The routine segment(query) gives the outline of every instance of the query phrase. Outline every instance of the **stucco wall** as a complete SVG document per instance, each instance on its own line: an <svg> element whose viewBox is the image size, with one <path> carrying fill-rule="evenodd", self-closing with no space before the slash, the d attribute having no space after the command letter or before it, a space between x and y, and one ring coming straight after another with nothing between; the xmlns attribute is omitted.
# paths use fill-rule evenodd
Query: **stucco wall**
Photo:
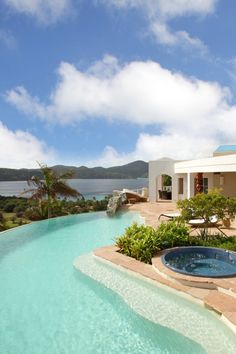
<svg viewBox="0 0 236 354"><path fill-rule="evenodd" d="M158 181L158 177L164 174L168 175L172 177L172 199L175 200L173 198L176 194L176 188L177 184L176 180L176 176L174 172L174 166L175 160L167 159L159 159L161 160L151 161L149 163L149 199L152 203L158 200L158 189L160 189L160 178Z"/></svg>
<svg viewBox="0 0 236 354"><path fill-rule="evenodd" d="M170 159L162 159L158 160L149 162L149 200L152 202L158 201L158 189L161 189L161 180L160 176L164 174L168 175L172 177L172 200L174 201L187 198L187 190L188 180L187 173L175 173L175 161ZM208 190L215 188L220 188L223 190L223 194L228 197L236 197L236 172L226 172L218 174L214 174L210 172L203 173L203 178L208 178ZM190 197L194 197L194 178L196 177L196 173L190 173ZM183 178L184 183L183 186L183 194L179 194L178 182L179 178ZM222 184L222 177L220 180L220 176L224 176L223 185Z"/></svg>
<svg viewBox="0 0 236 354"><path fill-rule="evenodd" d="M230 197L236 197L236 172L230 172L232 173L228 173L214 174L213 180L214 178L214 186L215 188L219 188L222 190L222 194L225 196ZM223 181L222 180L220 177L223 177ZM224 182L222 183L224 184L220 184L220 182Z"/></svg>

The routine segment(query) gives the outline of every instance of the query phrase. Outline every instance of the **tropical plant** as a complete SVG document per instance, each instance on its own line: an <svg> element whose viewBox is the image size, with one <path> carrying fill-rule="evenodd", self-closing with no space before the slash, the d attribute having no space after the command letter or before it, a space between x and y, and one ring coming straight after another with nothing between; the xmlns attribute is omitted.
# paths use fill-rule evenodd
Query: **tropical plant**
<svg viewBox="0 0 236 354"><path fill-rule="evenodd" d="M115 244L118 246L121 253L146 263L151 263L152 259L158 251L174 247L189 246L199 246L218 247L236 251L236 237L230 237L226 238L220 235L214 235L207 238L209 239L203 239L198 236L193 236L189 237L189 229L184 222L178 221L171 221L166 223L162 223L156 230L149 226L134 224L127 228L122 236L118 237Z"/></svg>
<svg viewBox="0 0 236 354"><path fill-rule="evenodd" d="M177 202L177 206L181 211L181 218L186 221L196 218L200 218L206 220L202 225L201 237L206 239L209 235L208 234L208 227L211 223L210 221L212 216L216 216L218 220L229 221L234 219L236 214L236 198L228 198L224 196L220 193L220 190L215 189L209 191L208 194L200 193L189 199L181 200Z"/></svg>
<svg viewBox="0 0 236 354"><path fill-rule="evenodd" d="M156 232L158 240L159 246L161 250L173 247L179 247L188 245L190 241L189 240L189 229L185 224L184 222L178 221L173 220L166 223L161 223Z"/></svg>
<svg viewBox="0 0 236 354"><path fill-rule="evenodd" d="M162 174L163 186L171 186L172 182L172 180L171 176L167 175L164 174L163 176Z"/></svg>
<svg viewBox="0 0 236 354"><path fill-rule="evenodd" d="M156 235L156 231L152 227L143 225L138 225L136 222L126 229L125 234L119 237L116 241L116 245L120 248L120 252L125 254L138 260L142 261L146 263L150 263L153 256L159 249L156 243L157 240Z"/></svg>
<svg viewBox="0 0 236 354"><path fill-rule="evenodd" d="M202 218L208 222L212 216L216 215L219 220L223 220L225 218L234 219L236 212L236 198L228 198L222 195L219 190L214 189L208 192L208 194L200 193L189 199L179 200L177 203L178 208L181 210L181 215L184 220L188 221L194 218Z"/></svg>
<svg viewBox="0 0 236 354"><path fill-rule="evenodd" d="M55 201L58 196L69 197L77 197L82 195L78 191L72 188L66 183L66 179L72 177L72 173L68 172L61 175L59 175L51 168L45 165L39 164L43 177L43 181L37 176L32 176L28 181L28 186L34 187L23 192L31 195L30 200L36 200L39 204L40 209L41 204L45 205L44 201L47 200L47 217L50 218L52 214L52 205Z"/></svg>
<svg viewBox="0 0 236 354"><path fill-rule="evenodd" d="M126 229L125 233L116 240L116 244L119 248L121 253L125 254L138 260L142 261L146 263L151 263L152 257L160 250L172 247L179 246L184 246L189 244L189 236L188 238L189 231L187 227L183 223L179 222L172 221L168 223L162 223L157 230L153 229L151 226L139 225L136 223L132 225Z"/></svg>

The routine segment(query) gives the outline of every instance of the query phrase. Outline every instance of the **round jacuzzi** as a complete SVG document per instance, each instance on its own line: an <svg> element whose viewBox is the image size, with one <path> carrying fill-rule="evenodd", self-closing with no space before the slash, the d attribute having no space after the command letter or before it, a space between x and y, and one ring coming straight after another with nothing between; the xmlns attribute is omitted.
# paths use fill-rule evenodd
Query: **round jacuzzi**
<svg viewBox="0 0 236 354"><path fill-rule="evenodd" d="M236 276L236 252L224 250L223 249L206 247L180 247L166 252L162 257L163 264L172 270L176 272L192 276L205 277L212 277L216 278L225 277Z"/></svg>

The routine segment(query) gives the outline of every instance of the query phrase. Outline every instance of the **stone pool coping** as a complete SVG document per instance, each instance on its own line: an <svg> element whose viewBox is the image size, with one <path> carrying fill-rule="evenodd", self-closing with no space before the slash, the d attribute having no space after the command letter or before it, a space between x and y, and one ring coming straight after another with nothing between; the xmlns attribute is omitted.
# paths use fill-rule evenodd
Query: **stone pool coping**
<svg viewBox="0 0 236 354"><path fill-rule="evenodd" d="M219 278L221 279L211 278L191 277L176 273L164 266L160 260L161 254L153 258L153 265L146 264L137 260L119 253L119 248L115 246L106 246L93 251L94 256L103 261L110 262L112 266L117 266L122 269L133 273L134 275L144 277L146 280L154 282L155 285L159 286L164 286L167 290L171 290L179 293L179 295L187 297L188 299L199 303L203 305L207 308L214 311L220 316L224 323L236 333L236 277L232 278ZM177 275L174 279L173 274L167 273L169 272L177 274L183 278L185 282L181 282ZM200 282L204 282L205 279L205 284L210 284L213 286L209 287L199 286ZM185 279L186 278L194 278L196 283L192 284L193 279ZM189 284L186 280L190 281Z"/></svg>

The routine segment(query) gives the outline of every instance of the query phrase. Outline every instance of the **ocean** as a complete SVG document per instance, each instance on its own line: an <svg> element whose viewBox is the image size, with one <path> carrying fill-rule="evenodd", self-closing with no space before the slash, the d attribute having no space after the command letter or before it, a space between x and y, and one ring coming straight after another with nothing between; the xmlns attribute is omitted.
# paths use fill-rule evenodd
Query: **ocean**
<svg viewBox="0 0 236 354"><path fill-rule="evenodd" d="M106 195L111 194L113 190L121 190L124 188L131 189L133 190L148 186L148 178L141 178L139 179L74 179L68 180L68 184L72 187L77 190L87 199L91 199L95 197L98 201L99 200L103 199ZM29 188L26 181L2 181L0 184L0 195L5 196L20 196L23 191Z"/></svg>

